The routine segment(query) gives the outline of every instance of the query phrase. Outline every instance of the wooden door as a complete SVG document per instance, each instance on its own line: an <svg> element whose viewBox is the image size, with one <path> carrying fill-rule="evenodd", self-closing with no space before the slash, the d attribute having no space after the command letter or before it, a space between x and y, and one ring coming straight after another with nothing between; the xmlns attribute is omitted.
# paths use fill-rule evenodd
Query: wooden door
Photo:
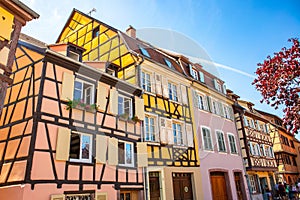
<svg viewBox="0 0 300 200"><path fill-rule="evenodd" d="M138 200L138 191L120 191L120 200Z"/></svg>
<svg viewBox="0 0 300 200"><path fill-rule="evenodd" d="M173 173L173 186L174 196L174 200L193 200L193 193L191 179L191 174L189 173Z"/></svg>
<svg viewBox="0 0 300 200"><path fill-rule="evenodd" d="M227 200L228 198L227 190L226 186L226 182L225 173L223 172L211 172L211 182L212 194L213 200Z"/></svg>
<svg viewBox="0 0 300 200"><path fill-rule="evenodd" d="M239 172L235 172L234 174L236 189L237 195L237 199L239 200L243 200L243 186L241 178L241 173Z"/></svg>
<svg viewBox="0 0 300 200"><path fill-rule="evenodd" d="M150 200L160 200L160 187L159 172L150 172L149 175L149 180L150 196Z"/></svg>

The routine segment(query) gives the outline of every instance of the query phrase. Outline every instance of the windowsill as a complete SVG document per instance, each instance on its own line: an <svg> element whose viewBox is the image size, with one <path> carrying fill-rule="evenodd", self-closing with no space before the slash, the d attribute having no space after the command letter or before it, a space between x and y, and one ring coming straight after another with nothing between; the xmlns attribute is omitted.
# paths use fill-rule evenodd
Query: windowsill
<svg viewBox="0 0 300 200"><path fill-rule="evenodd" d="M155 97L157 95L155 93L144 90L144 94L150 95Z"/></svg>
<svg viewBox="0 0 300 200"><path fill-rule="evenodd" d="M118 164L119 167L126 168L134 168L136 167L132 164L130 165L124 164Z"/></svg>
<svg viewBox="0 0 300 200"><path fill-rule="evenodd" d="M188 147L184 145L176 144L174 144L173 147L176 148L187 149Z"/></svg>
<svg viewBox="0 0 300 200"><path fill-rule="evenodd" d="M146 143L147 141L147 144L156 146L160 146L161 145L159 141L149 141L145 140Z"/></svg>
<svg viewBox="0 0 300 200"><path fill-rule="evenodd" d="M75 159L70 158L69 161L71 163L80 163L93 164L91 160L87 160Z"/></svg>
<svg viewBox="0 0 300 200"><path fill-rule="evenodd" d="M73 109L80 110L92 113L96 113L96 109L88 109L78 106L75 107L71 109Z"/></svg>
<svg viewBox="0 0 300 200"><path fill-rule="evenodd" d="M218 151L219 154L223 154L226 155L229 154L225 151Z"/></svg>
<svg viewBox="0 0 300 200"><path fill-rule="evenodd" d="M183 104L179 102L174 100L169 99L169 102L175 103L180 105Z"/></svg>

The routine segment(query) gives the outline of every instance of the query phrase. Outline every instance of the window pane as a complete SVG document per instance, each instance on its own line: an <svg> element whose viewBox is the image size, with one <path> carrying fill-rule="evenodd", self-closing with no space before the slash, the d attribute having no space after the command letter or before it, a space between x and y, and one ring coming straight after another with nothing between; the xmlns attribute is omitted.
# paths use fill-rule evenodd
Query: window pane
<svg viewBox="0 0 300 200"><path fill-rule="evenodd" d="M172 95L172 87L171 83L168 83L169 97L170 100L173 100Z"/></svg>
<svg viewBox="0 0 300 200"><path fill-rule="evenodd" d="M118 144L118 156L119 164L125 164L125 160L124 149L124 143L120 142Z"/></svg>
<svg viewBox="0 0 300 200"><path fill-rule="evenodd" d="M119 96L118 99L118 113L119 115L124 113L123 107L124 107L123 99L124 98Z"/></svg>
<svg viewBox="0 0 300 200"><path fill-rule="evenodd" d="M80 135L75 133L72 133L71 135L70 150L70 158L77 159L81 158L80 157Z"/></svg>
<svg viewBox="0 0 300 200"><path fill-rule="evenodd" d="M132 164L132 145L127 143L126 144L126 164Z"/></svg>
<svg viewBox="0 0 300 200"><path fill-rule="evenodd" d="M90 136L84 135L82 135L82 147L81 145L82 153L82 159L89 159L90 153Z"/></svg>
<svg viewBox="0 0 300 200"><path fill-rule="evenodd" d="M91 100L92 96L92 93L91 95L92 91L92 87L91 86L85 89L85 95L84 99L85 103L89 105L92 104L92 98Z"/></svg>
<svg viewBox="0 0 300 200"><path fill-rule="evenodd" d="M149 130L149 118L147 117L145 117L145 140L149 141L149 133L150 135Z"/></svg>

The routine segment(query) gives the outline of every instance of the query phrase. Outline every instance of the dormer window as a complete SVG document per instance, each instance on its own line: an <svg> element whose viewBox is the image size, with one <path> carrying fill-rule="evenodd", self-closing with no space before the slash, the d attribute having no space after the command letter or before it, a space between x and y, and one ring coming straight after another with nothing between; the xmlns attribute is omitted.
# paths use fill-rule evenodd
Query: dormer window
<svg viewBox="0 0 300 200"><path fill-rule="evenodd" d="M147 57L150 58L151 58L149 53L144 47L140 46L139 47L139 48L142 54Z"/></svg>
<svg viewBox="0 0 300 200"><path fill-rule="evenodd" d="M220 82L218 81L220 80L214 79L214 86L217 91L222 92L222 86Z"/></svg>
<svg viewBox="0 0 300 200"><path fill-rule="evenodd" d="M164 61L168 67L174 69L173 65L172 65L171 61L166 58L164 58Z"/></svg>
<svg viewBox="0 0 300 200"><path fill-rule="evenodd" d="M195 69L192 69L191 71L191 75L195 80L199 80L198 73Z"/></svg>
<svg viewBox="0 0 300 200"><path fill-rule="evenodd" d="M79 54L75 52L71 51L69 51L69 57L77 61L79 61Z"/></svg>
<svg viewBox="0 0 300 200"><path fill-rule="evenodd" d="M99 26L97 26L97 27L93 29L92 36L93 40L94 38L99 36Z"/></svg>

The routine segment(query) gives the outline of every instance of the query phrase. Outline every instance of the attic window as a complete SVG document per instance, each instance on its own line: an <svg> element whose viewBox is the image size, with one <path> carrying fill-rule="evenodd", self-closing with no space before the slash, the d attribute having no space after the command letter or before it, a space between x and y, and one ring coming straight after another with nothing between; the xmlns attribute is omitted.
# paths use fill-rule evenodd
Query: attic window
<svg viewBox="0 0 300 200"><path fill-rule="evenodd" d="M69 51L69 57L77 61L79 61L79 54L75 52L71 51Z"/></svg>
<svg viewBox="0 0 300 200"><path fill-rule="evenodd" d="M139 48L141 52L144 56L146 56L150 58L150 54L149 53L144 47L140 46L139 47Z"/></svg>
<svg viewBox="0 0 300 200"><path fill-rule="evenodd" d="M172 64L168 59L164 58L164 60L166 64L169 68L174 68Z"/></svg>
<svg viewBox="0 0 300 200"><path fill-rule="evenodd" d="M98 37L99 35L99 26L97 26L97 27L93 29L92 36L92 38Z"/></svg>

